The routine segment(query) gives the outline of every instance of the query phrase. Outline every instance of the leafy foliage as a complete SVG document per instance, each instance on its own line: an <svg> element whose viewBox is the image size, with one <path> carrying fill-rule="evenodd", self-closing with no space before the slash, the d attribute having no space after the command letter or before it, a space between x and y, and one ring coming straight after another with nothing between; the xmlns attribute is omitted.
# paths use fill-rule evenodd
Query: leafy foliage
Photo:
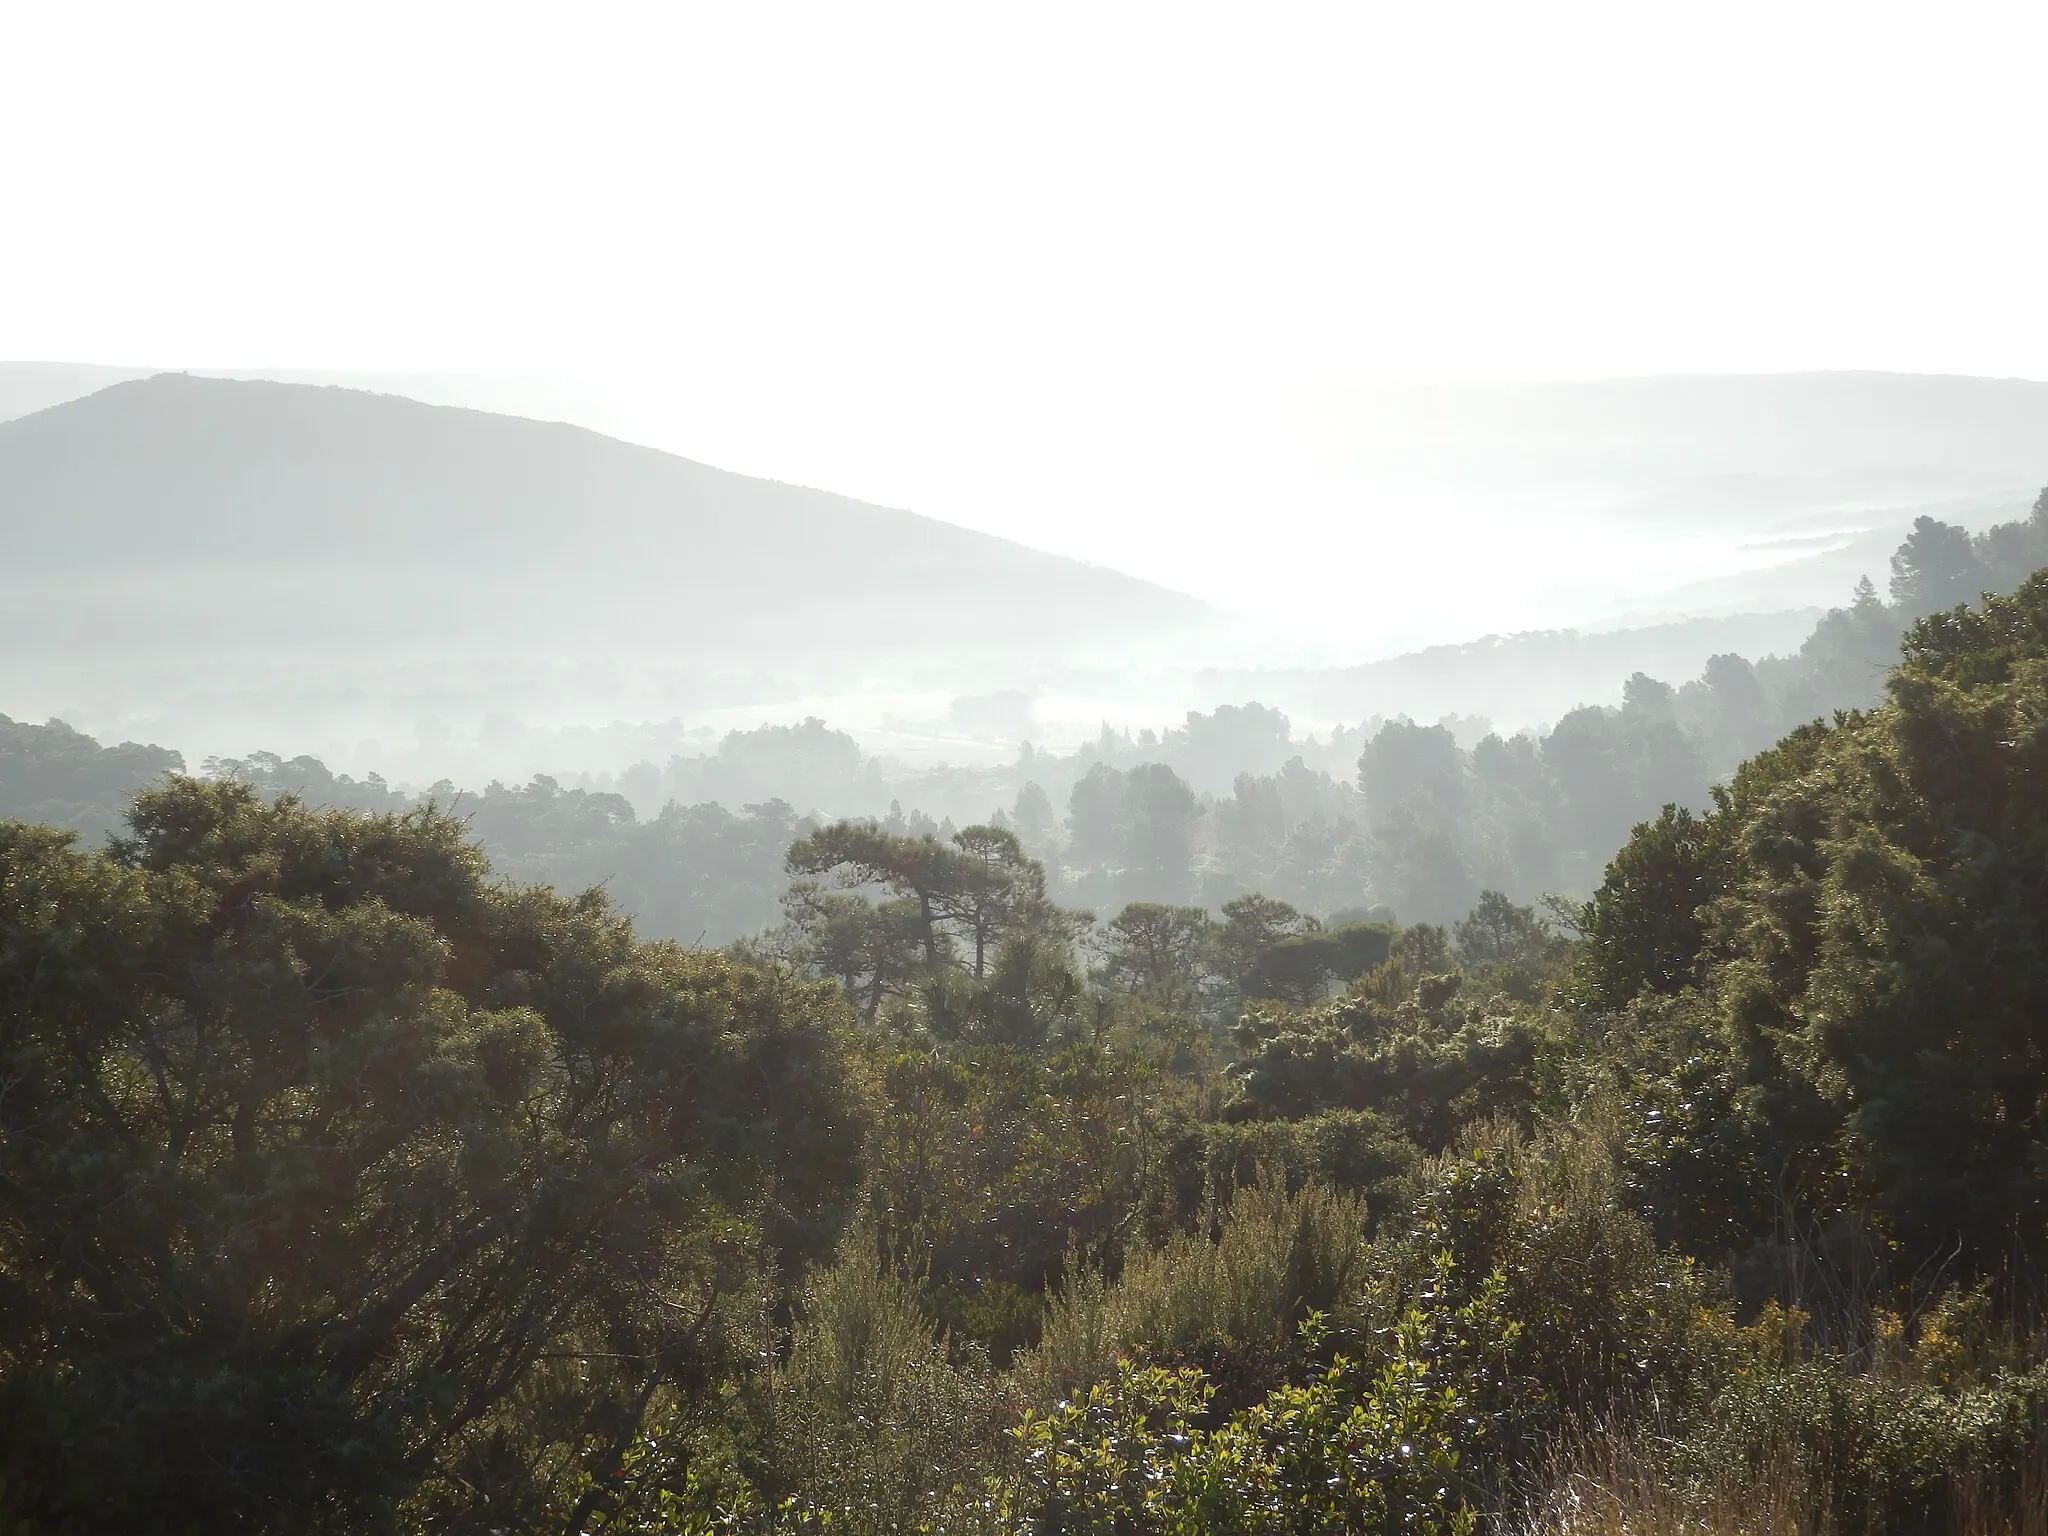
<svg viewBox="0 0 2048 1536"><path fill-rule="evenodd" d="M1718 657L1685 689L1632 677L1619 708L1575 711L1545 737L1477 743L1406 721L1347 736L1357 787L1303 763L1274 711L1228 710L1076 767L1064 830L1043 788L964 830L913 813L826 823L775 803L638 815L626 793L539 779L467 810L261 755L145 792L104 852L52 827L0 822L0 1527L85 1530L1212 1532L2034 1529L2048 1489L2048 1402L2034 1279L2044 1258L2048 1007L2048 572L1977 608L1935 606L2038 555L2048 498L2032 520L1974 538L1928 523L1900 553L1892 606L1867 587L1782 663ZM783 921L725 954L641 941L607 896L493 882L482 847L514 873L573 868L643 902L729 902ZM862 771L830 732L730 739L714 762L787 754L826 779ZM1880 698L1801 724L1814 688L1842 686L1920 610ZM5 739L91 775L141 763L33 731ZM1569 882L1596 848L1606 867L1589 900L1526 900L1537 872ZM1706 765L1762 732L1779 736L1705 797ZM352 810L311 810L295 781ZM1106 921L1058 903L1104 897Z"/></svg>
<svg viewBox="0 0 2048 1536"><path fill-rule="evenodd" d="M1460 1406L1454 1389L1436 1381L1419 1352L1403 1348L1375 1375L1364 1375L1342 1354L1310 1384L1284 1386L1212 1430L1195 1425L1211 1395L1196 1370L1123 1365L1115 1377L1045 1415L1029 1415L1018 1431L1023 1471L1001 1486L999 1509L1007 1529L1036 1533L1113 1531L1167 1536L1400 1529L1447 1534L1471 1529L1470 1511L1450 1501L1459 1463L1452 1429Z"/></svg>
<svg viewBox="0 0 2048 1536"><path fill-rule="evenodd" d="M2048 988L2043 956L2048 914L2037 875L2048 851L2041 790L2048 690L2048 578L2033 577L2012 597L1924 619L1908 637L1884 707L1804 728L1741 769L1720 806L1703 821L1670 816L1633 837L1593 905L1580 979L1589 1001L1614 1007L1640 991L1690 986L1677 1007L1677 1031L1725 1064L1727 1114L1754 1125L1790 1174L1788 1197L1823 1221L1868 1207L1908 1267L1958 1247L1981 1266L2016 1239L2033 1248L2044 1208L2042 1104L2048 1081L2037 1025Z"/></svg>
<svg viewBox="0 0 2048 1536"><path fill-rule="evenodd" d="M0 1412L8 1483L37 1487L35 1518L99 1529L374 1528L415 1507L444 1525L541 1517L572 1468L617 1458L655 1399L699 1392L726 1349L726 1306L761 1263L764 1235L799 1253L853 1191L863 1112L843 1061L834 1001L709 956L640 945L601 900L485 885L482 860L448 817L316 815L236 786L180 781L137 802L133 835L104 856L77 852L60 833L0 824L0 1286Z"/></svg>

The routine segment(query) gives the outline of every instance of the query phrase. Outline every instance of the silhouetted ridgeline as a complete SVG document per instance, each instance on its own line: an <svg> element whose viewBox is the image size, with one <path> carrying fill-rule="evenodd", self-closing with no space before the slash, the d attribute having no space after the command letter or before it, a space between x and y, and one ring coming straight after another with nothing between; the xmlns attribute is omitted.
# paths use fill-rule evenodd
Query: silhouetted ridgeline
<svg viewBox="0 0 2048 1536"><path fill-rule="evenodd" d="M1223 699L1257 699L1304 721L1481 715L1509 731L1551 722L1581 702L1613 702L1622 676L1691 677L1710 655L1789 652L1814 612L1872 573L1917 508L1981 526L2048 453L2048 386L2002 381L1850 376L1409 389L1372 395L1339 435L1359 449L1361 472L1407 477L1540 528L1549 517L1656 539L1705 539L1768 568L1625 598L1588 572L1586 603L1629 631L1517 637L1320 672L1287 665L1303 648L1162 587L901 512L721 471L575 427L330 387L161 374L63 400L123 371L0 365L0 413L61 401L0 425L0 698L12 712L112 722L117 733L178 743L194 760L270 741L422 783L445 772L469 784L562 769L617 772L689 747L587 756L538 742L571 722L826 717L907 757L937 761L951 739L1045 742L1029 703L1044 700L1063 751L1103 719L1156 721ZM531 723L533 753L477 721ZM1024 694L1019 713L946 706Z"/></svg>
<svg viewBox="0 0 2048 1536"><path fill-rule="evenodd" d="M228 650L256 634L291 652L338 645L401 653L429 645L528 653L589 641L659 643L679 651L712 639L736 654L821 653L852 636L866 649L999 648L1028 620L1040 644L1096 646L1225 623L1215 609L1144 582L915 515L719 470L570 427L339 389L158 375L0 425L0 523L8 542L9 644L72 652Z"/></svg>

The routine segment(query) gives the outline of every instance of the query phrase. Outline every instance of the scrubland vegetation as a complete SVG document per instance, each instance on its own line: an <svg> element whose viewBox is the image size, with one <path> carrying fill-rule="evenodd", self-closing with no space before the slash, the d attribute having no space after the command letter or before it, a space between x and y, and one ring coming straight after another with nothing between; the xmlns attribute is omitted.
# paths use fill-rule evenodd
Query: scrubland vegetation
<svg viewBox="0 0 2048 1536"><path fill-rule="evenodd" d="M1366 850L1348 905L1273 882L1292 840L1227 840L1292 766L1204 803L1168 761L1078 764L1060 826L1045 792L967 827L724 812L775 859L751 936L718 950L641 937L610 895L529 885L547 817L601 817L620 839L712 823L706 806L647 822L558 785L484 796L468 823L429 797L343 810L282 794L277 759L145 789L104 851L48 825L0 822L0 1522L33 1531L1195 1532L2034 1531L2048 1527L2048 1370L2040 1290L2048 1233L2048 572L1971 607L1958 589L2048 524L2048 502L1978 548L1923 527L1892 593L1829 617L1798 664L1753 668L1740 726L1713 669L1698 693L1633 682L1625 705L1514 743L1393 723L1358 741L1355 835ZM76 826L99 758L68 742L79 776L36 789L42 820ZM1879 691L1825 696L1905 631ZM1590 849L1589 899L1540 896ZM1723 778L1716 741L1750 755Z"/></svg>

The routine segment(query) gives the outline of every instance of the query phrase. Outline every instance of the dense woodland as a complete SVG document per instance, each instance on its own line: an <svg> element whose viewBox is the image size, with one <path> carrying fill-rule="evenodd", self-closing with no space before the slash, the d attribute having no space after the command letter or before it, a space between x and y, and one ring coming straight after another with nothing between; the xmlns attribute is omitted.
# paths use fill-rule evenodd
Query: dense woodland
<svg viewBox="0 0 2048 1536"><path fill-rule="evenodd" d="M2048 571L2048 493L2030 521L1976 538L1925 520L1895 563L1889 604L1866 589L1791 659L1717 662L1681 689L1631 678L1623 699L1512 741L1390 721L1308 751L1255 705L1046 765L977 823L810 815L829 801L671 804L645 821L625 793L554 783L412 797L265 756L184 778L168 755L9 725L0 836L0 1523L19 1531L1257 1532L1547 1530L2036 1530L2048 1512L2048 1376L2039 1282L2048 1230ZM102 847L74 834L135 788L119 835ZM768 739L844 754L821 727Z"/></svg>

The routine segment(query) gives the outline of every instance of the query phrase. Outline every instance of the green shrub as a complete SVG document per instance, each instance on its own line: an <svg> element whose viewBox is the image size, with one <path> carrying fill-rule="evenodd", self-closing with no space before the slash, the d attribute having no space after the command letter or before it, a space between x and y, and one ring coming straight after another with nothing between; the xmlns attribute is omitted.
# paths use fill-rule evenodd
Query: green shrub
<svg viewBox="0 0 2048 1536"><path fill-rule="evenodd" d="M877 1257L872 1233L857 1232L847 1240L836 1263L816 1274L804 1289L787 1359L770 1377L774 1467L785 1483L785 1516L797 1526L881 1535L945 1527L951 1513L975 1501L1001 1450L1002 1403L983 1354L970 1346L957 1363L919 1306L917 1289Z"/></svg>
<svg viewBox="0 0 2048 1536"><path fill-rule="evenodd" d="M1422 1155L1400 1126L1389 1117L1370 1110L1337 1109L1294 1120L1191 1121L1168 1137L1163 1170L1163 1194L1155 1213L1157 1238L1197 1222L1205 1211L1224 1207L1239 1187L1256 1181L1262 1169L1278 1172L1292 1189L1313 1182L1360 1197L1375 1225L1407 1207L1413 1196L1413 1172Z"/></svg>
<svg viewBox="0 0 2048 1536"><path fill-rule="evenodd" d="M1457 1391L1436 1376L1417 1340L1404 1330L1381 1369L1366 1373L1341 1354L1309 1385L1285 1385L1213 1429L1200 1427L1214 1391L1196 1369L1119 1365L1115 1375L1045 1413L1029 1415L1016 1433L1022 1449L1017 1472L1001 1485L998 1506L1005 1529L1034 1536L1107 1531L1138 1536L1270 1536L1348 1531L1413 1531L1426 1536L1470 1530L1473 1518L1458 1500ZM1304 1329L1308 1352L1317 1352L1324 1338L1317 1318Z"/></svg>
<svg viewBox="0 0 2048 1536"><path fill-rule="evenodd" d="M1420 1147L1441 1152L1469 1125L1504 1115L1527 1126L1538 1101L1549 1042L1544 1021L1511 1002L1496 1000L1498 1011L1480 1012L1458 997L1464 979L1455 973L1413 976L1399 957L1361 979L1345 996L1315 1009L1292 1011L1265 1004L1247 1009L1234 1029L1240 1059L1232 1071L1238 1094L1225 1108L1231 1119L1299 1119L1341 1109L1374 1111L1398 1127Z"/></svg>
<svg viewBox="0 0 2048 1536"><path fill-rule="evenodd" d="M1532 1143L1502 1130L1430 1168L1410 1227L1379 1239L1366 1265L1371 1278L1346 1322L1362 1340L1386 1336L1408 1312L1424 1315L1441 1369L1466 1384L1479 1427L1492 1442L1494 1456L1529 1455L1573 1420L1606 1419L1643 1410L1677 1415L1709 1394L1727 1371L1739 1336L1719 1290L1687 1260L1658 1246L1647 1227L1617 1199L1613 1153L1605 1136L1591 1131Z"/></svg>
<svg viewBox="0 0 2048 1536"><path fill-rule="evenodd" d="M1695 1430L1676 1444L1668 1461L1674 1478L1698 1487L1726 1468L1742 1468L1754 1477L1770 1467L1793 1468L1809 1493L1812 1518L1826 1517L1838 1530L1900 1532L1942 1529L1973 1504L1979 1509L2018 1503L2029 1482L2040 1473L2044 1431L2048 1431L2048 1373L2007 1374L1956 1392L1849 1373L1832 1360L1816 1360L1783 1369L1740 1373L1712 1402Z"/></svg>
<svg viewBox="0 0 2048 1536"><path fill-rule="evenodd" d="M1303 1318L1341 1303L1359 1279L1366 1211L1359 1199L1313 1183L1291 1195L1277 1173L1264 1173L1232 1194L1212 1239L1206 1232L1178 1233L1160 1248L1132 1255L1114 1283L1072 1262L1062 1292L1049 1303L1038 1348L1018 1357L1015 1374L1028 1400L1042 1405L1111 1378L1119 1357L1139 1353L1155 1358L1195 1354L1231 1382L1233 1372L1250 1371L1252 1385L1263 1392Z"/></svg>
<svg viewBox="0 0 2048 1536"><path fill-rule="evenodd" d="M1954 1533L1958 1536L2033 1533L2048 1527L2047 1379L2037 1373L2011 1373L1956 1392L1845 1370L1838 1357L1785 1364L1761 1359L1734 1374L1690 1427L1652 1421L1610 1424L1575 1436L1558 1473L1531 1513L1530 1530L1560 1536L1735 1532Z"/></svg>

